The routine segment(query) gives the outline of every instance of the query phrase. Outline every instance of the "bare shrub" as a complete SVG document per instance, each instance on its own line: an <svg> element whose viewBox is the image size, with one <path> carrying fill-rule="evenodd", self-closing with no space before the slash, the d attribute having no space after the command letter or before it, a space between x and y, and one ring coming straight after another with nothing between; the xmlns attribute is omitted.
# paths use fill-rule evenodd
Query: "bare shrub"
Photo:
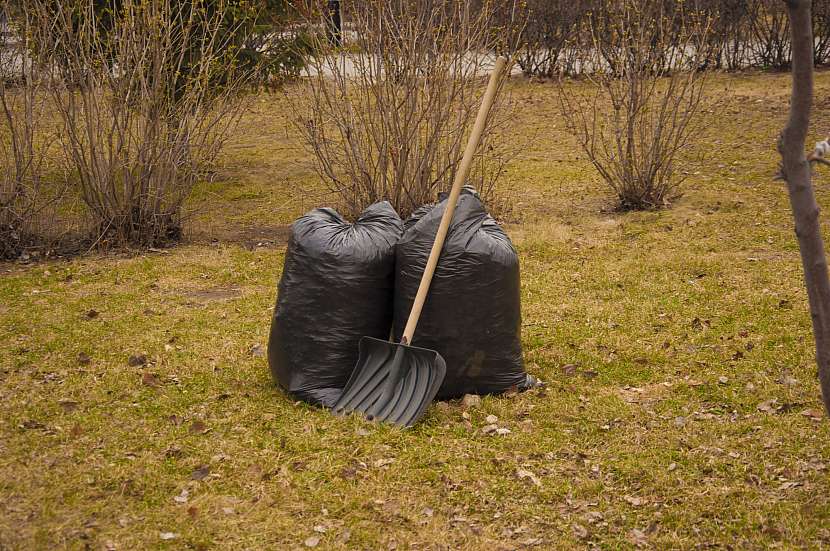
<svg viewBox="0 0 830 551"><path fill-rule="evenodd" d="M791 46L789 26L789 21L784 3L780 0L749 0L750 26L751 33L748 45L755 66L781 70L789 68L791 56Z"/></svg>
<svg viewBox="0 0 830 551"><path fill-rule="evenodd" d="M749 67L749 50L751 38L751 27L750 23L753 15L750 11L750 3L754 0L695 0L692 8L696 17L707 16L710 22L710 27L707 36L709 57L702 60L702 69L716 69L739 70Z"/></svg>
<svg viewBox="0 0 830 551"><path fill-rule="evenodd" d="M590 24L595 47L587 50L592 56L585 61L591 69L586 76L592 85L589 91L580 93L560 82L559 97L564 119L597 170L617 196L620 209L652 209L665 207L678 196L682 177L676 169L677 162L695 127L693 123L702 95L706 73L698 70L702 60L708 57L706 37L708 26L708 18L693 17L680 9L666 10L663 1L605 0L603 13L614 13L615 18L602 18L600 38L593 17Z"/></svg>
<svg viewBox="0 0 830 551"><path fill-rule="evenodd" d="M0 125L3 135L0 145L0 258L16 258L26 246L42 240L45 220L50 209L61 195L62 189L58 182L48 182L45 165L56 136L48 127L43 58L32 53L29 42L31 21L23 12L15 9L12 3L4 1L0 3L0 12L9 16L6 30L0 36Z"/></svg>
<svg viewBox="0 0 830 551"><path fill-rule="evenodd" d="M815 65L825 65L830 63L830 0L814 0L812 4L812 24L814 40L814 61Z"/></svg>
<svg viewBox="0 0 830 551"><path fill-rule="evenodd" d="M370 203L386 198L403 215L436 198L437 192L451 186L465 141L465 134L479 104L493 50L504 50L503 37L511 34L502 31L495 18L496 2L485 0L473 9L470 3L450 0L374 0L370 2L344 2L344 12L348 14L344 50L334 50L328 46L322 33L318 33L317 54L309 58L309 74L290 96L300 116L295 122L315 160L316 169L330 191L339 196L341 210L348 216L355 216ZM470 179L485 200L492 200L510 148L501 131L509 115L503 97L493 109ZM308 20L309 27L324 29L325 16Z"/></svg>
<svg viewBox="0 0 830 551"><path fill-rule="evenodd" d="M36 38L41 45L54 45L55 61L52 65L52 100L61 121L61 143L81 195L90 213L98 242L149 246L180 237L182 206L198 178L216 157L240 111L237 96L243 81L235 70L234 26L243 24L241 19L229 18L226 2L211 0L178 1L172 0L123 0L106 12L110 23L102 30L94 0L29 0L27 9L38 21Z"/></svg>
<svg viewBox="0 0 830 551"><path fill-rule="evenodd" d="M516 55L516 61L526 76L534 76L551 77L557 74L576 75L580 70L580 48L583 44L580 38L585 29L586 18L590 11L590 2L577 2L565 0L528 0L525 5L527 21L523 29L521 45Z"/></svg>

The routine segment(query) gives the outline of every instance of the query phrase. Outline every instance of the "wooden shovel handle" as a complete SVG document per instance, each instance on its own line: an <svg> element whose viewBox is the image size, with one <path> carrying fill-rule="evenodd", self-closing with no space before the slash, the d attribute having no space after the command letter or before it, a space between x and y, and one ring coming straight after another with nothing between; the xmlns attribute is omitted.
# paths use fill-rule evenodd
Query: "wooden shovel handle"
<svg viewBox="0 0 830 551"><path fill-rule="evenodd" d="M490 79L459 167L456 173L453 185L423 274L419 286L401 341L404 344L409 344L413 337L431 282L454 212L462 187L468 176L474 155L486 125L488 115L498 89L498 82L506 64L506 59L500 56L496 60Z"/></svg>

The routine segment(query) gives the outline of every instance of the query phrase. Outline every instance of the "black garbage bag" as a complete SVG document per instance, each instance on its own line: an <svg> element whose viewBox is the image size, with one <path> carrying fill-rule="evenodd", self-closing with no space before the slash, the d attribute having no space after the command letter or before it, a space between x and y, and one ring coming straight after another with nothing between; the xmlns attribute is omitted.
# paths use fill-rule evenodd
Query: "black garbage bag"
<svg viewBox="0 0 830 551"><path fill-rule="evenodd" d="M394 282L395 246L402 232L402 221L388 202L381 202L368 207L354 224L347 223L334 209L316 208L293 223L268 342L268 361L274 380L291 394L310 403L330 407L336 402L358 359L358 341L365 335L387 340L391 331Z"/></svg>
<svg viewBox="0 0 830 551"><path fill-rule="evenodd" d="M513 387L523 389L534 382L524 371L521 346L520 280L518 256L508 236L493 218L488 215L478 196L472 188L464 187L413 339L413 345L438 351L446 361L447 375L437 397L444 399L468 394L490 394L503 392ZM421 207L406 221L404 234L396 248L397 265L394 322L396 339L400 339L447 201L444 197L438 204Z"/></svg>

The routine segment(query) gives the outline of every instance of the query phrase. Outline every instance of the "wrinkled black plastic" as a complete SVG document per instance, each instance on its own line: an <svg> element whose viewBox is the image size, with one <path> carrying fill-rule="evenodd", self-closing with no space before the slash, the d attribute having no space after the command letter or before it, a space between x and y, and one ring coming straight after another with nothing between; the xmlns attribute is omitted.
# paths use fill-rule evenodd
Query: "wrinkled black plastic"
<svg viewBox="0 0 830 551"><path fill-rule="evenodd" d="M272 322L268 348L269 365L274 379L291 394L310 403L331 407L336 403L357 362L359 340L365 336L388 340L391 326L394 283L395 245L402 232L402 221L388 202L381 202L368 207L354 224L347 223L335 210L327 208L315 209L293 223Z"/></svg>
<svg viewBox="0 0 830 551"><path fill-rule="evenodd" d="M491 394L503 392L513 387L523 388L530 382L524 370L521 346L520 278L518 256L508 236L493 218L489 216L474 190L465 187L460 197L412 343L419 347L437 351L446 361L446 376L438 394L439 400L468 394ZM396 249L397 265L394 322L396 341L400 339L446 204L446 199L437 204L419 208L405 223L405 231Z"/></svg>

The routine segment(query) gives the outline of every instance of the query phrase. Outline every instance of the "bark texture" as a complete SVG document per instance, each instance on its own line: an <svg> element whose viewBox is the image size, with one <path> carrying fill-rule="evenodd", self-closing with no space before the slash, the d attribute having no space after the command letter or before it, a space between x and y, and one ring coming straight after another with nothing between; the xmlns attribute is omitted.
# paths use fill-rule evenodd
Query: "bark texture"
<svg viewBox="0 0 830 551"><path fill-rule="evenodd" d="M824 247L820 231L819 207L816 200L811 180L811 166L805 154L805 142L809 126L813 94L813 40L811 22L811 0L783 0L786 4L791 23L792 45L792 80L793 84L789 119L779 138L778 149L782 157L781 176L786 181L795 224L795 230L799 245L808 297L816 346L816 357L823 401L826 409L830 415L830 281Z"/></svg>

